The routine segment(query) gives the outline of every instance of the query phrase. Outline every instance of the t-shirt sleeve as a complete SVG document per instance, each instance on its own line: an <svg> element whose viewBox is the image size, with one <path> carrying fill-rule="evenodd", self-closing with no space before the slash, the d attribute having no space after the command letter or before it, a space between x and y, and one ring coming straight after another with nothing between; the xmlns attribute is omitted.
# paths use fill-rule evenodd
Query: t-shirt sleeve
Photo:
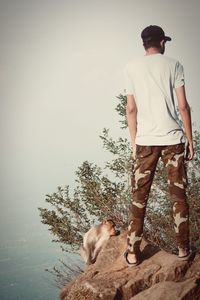
<svg viewBox="0 0 200 300"><path fill-rule="evenodd" d="M174 84L174 88L177 88L184 85L185 84L184 71L183 65L178 61L177 62L175 68Z"/></svg>
<svg viewBox="0 0 200 300"><path fill-rule="evenodd" d="M123 70L123 80L124 94L127 95L132 95L134 94L133 85L131 81L131 79L127 69L127 66L125 66Z"/></svg>

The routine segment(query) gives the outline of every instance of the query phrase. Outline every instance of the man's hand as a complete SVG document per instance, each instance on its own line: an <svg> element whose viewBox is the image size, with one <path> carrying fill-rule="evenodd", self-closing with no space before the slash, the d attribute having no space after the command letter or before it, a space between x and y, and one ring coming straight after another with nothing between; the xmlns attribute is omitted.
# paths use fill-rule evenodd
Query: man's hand
<svg viewBox="0 0 200 300"><path fill-rule="evenodd" d="M193 144L192 143L188 143L186 147L186 160L192 160L194 155L194 151Z"/></svg>

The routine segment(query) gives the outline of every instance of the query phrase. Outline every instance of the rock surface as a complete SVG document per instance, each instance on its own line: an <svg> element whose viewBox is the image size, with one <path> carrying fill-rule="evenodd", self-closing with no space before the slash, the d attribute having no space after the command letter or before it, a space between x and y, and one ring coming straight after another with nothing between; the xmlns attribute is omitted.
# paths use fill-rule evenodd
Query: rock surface
<svg viewBox="0 0 200 300"><path fill-rule="evenodd" d="M95 300L99 299L108 300L142 300L146 299L151 300L200 300L200 255L196 255L192 261L179 261L176 255L170 254L149 244L143 239L141 246L143 261L136 267L128 267L123 257L123 253L126 248L126 231L118 236L112 237L107 241L94 264L87 267L83 273L73 280L62 289L59 297L63 300Z"/></svg>

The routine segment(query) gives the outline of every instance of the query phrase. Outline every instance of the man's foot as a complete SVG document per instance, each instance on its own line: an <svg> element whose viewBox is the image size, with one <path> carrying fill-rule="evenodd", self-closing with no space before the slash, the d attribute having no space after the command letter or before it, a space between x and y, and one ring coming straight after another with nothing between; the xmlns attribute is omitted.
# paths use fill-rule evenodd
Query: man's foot
<svg viewBox="0 0 200 300"><path fill-rule="evenodd" d="M127 260L131 263L136 263L137 262L136 255L131 253L128 253L127 256Z"/></svg>
<svg viewBox="0 0 200 300"><path fill-rule="evenodd" d="M177 248L179 249L179 253L178 256L181 257L186 256L188 253L188 249L182 248Z"/></svg>
<svg viewBox="0 0 200 300"><path fill-rule="evenodd" d="M138 260L135 254L127 252L129 251L127 249L124 253L124 255L126 262L129 267L137 266L140 262L139 258Z"/></svg>
<svg viewBox="0 0 200 300"><path fill-rule="evenodd" d="M193 249L189 249L179 248L179 252L178 257L179 260L187 260L191 259L194 254L192 250Z"/></svg>

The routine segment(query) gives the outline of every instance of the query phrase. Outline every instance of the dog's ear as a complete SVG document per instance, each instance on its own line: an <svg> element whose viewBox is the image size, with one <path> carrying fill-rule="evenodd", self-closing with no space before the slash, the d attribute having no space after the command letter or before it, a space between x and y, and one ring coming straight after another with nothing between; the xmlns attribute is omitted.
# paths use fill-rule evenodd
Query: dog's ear
<svg viewBox="0 0 200 300"><path fill-rule="evenodd" d="M104 219L101 224L106 224L111 223L115 224L112 219L108 218L110 219Z"/></svg>
<svg viewBox="0 0 200 300"><path fill-rule="evenodd" d="M105 219L101 222L102 225L107 224L107 221L109 220Z"/></svg>

